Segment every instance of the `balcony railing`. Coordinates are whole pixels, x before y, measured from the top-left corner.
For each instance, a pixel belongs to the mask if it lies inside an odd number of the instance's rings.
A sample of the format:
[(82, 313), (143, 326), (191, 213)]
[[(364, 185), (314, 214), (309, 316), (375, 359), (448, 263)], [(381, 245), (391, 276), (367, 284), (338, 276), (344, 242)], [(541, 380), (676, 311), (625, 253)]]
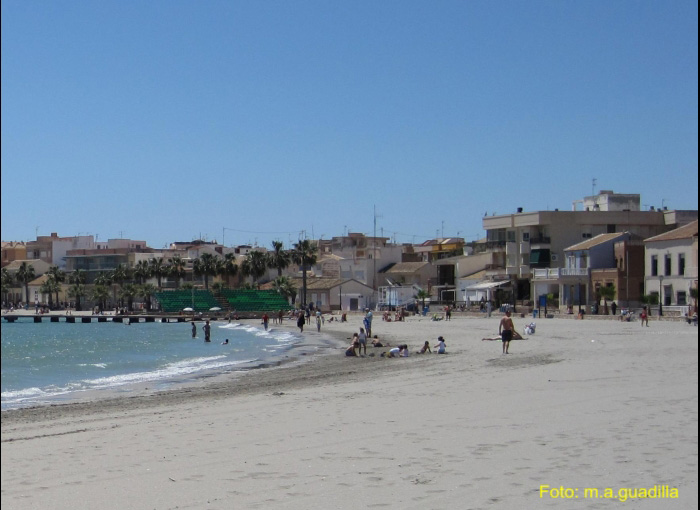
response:
[(547, 236), (538, 236), (536, 237), (531, 237), (530, 240), (530, 244), (551, 244), (551, 237)]
[(587, 277), (589, 273), (589, 268), (545, 268), (541, 269), (533, 269), (533, 279), (558, 279), (561, 277)]

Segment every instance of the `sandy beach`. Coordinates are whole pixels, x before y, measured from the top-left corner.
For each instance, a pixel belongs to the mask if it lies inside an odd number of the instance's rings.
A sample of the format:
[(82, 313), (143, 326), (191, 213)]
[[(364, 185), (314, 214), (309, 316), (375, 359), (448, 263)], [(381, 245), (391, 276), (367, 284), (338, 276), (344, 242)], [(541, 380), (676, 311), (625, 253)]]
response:
[[(334, 337), (336, 347), (306, 362), (215, 378), (187, 388), (2, 413), (2, 504), (4, 510), (51, 509), (336, 509), (381, 508), (412, 509), (618, 508), (622, 503), (633, 509), (694, 509), (698, 507), (698, 329), (682, 322), (651, 322), (649, 327), (606, 320), (540, 319), (534, 336), (511, 343), (511, 355), (502, 355), (499, 341), (481, 341), (498, 333), (499, 313), (490, 318), (462, 317), (436, 322), (414, 316), (400, 323), (385, 323), (375, 317), (373, 332), (391, 344), (408, 343), (413, 353), (428, 339), (434, 345), (439, 334), (446, 338), (448, 355), (412, 355), (404, 360), (379, 357), (384, 348), (368, 349), (374, 356), (347, 359), (343, 354), (350, 335), (362, 325), (358, 315), (348, 323), (326, 323), (321, 334)], [(518, 332), (532, 319), (515, 317)], [(313, 330), (305, 334), (311, 341), (320, 334)]]

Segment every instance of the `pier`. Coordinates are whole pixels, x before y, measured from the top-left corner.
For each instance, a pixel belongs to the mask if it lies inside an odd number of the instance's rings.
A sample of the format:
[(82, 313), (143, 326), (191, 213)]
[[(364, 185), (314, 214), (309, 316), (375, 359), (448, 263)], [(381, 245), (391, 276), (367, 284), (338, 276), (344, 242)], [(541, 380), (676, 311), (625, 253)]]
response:
[(35, 323), (41, 323), (45, 321), (52, 322), (78, 323), (107, 322), (126, 323), (130, 324), (156, 322), (178, 323), (203, 321), (207, 320), (212, 321), (221, 320), (221, 317), (197, 317), (177, 316), (161, 314), (137, 315), (89, 315), (49, 314), (9, 314), (1, 316), (7, 323), (13, 323), (20, 319), (25, 319), (33, 321)]

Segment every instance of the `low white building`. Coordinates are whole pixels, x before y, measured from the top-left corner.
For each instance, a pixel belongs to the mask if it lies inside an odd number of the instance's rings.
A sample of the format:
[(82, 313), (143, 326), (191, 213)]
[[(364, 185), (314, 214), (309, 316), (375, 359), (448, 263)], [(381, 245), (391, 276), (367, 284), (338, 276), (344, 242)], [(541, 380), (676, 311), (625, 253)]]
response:
[(679, 228), (650, 238), (645, 240), (645, 293), (649, 295), (656, 295), (660, 297), (660, 309), (670, 307), (668, 311), (675, 311), (685, 313), (690, 302), (690, 289), (698, 285), (697, 249), (698, 229), (698, 220)]

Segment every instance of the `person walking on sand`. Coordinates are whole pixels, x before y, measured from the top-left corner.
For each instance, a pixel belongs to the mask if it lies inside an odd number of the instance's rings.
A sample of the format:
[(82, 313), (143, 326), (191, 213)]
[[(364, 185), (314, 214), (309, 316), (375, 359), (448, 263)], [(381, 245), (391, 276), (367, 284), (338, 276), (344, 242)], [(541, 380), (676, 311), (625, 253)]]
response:
[(503, 354), (509, 354), (509, 344), (513, 337), (514, 326), (511, 317), (511, 312), (507, 311), (505, 315), (501, 320), (499, 324), (499, 334), (501, 338), (503, 346)]
[(303, 330), (305, 322), (304, 312), (300, 311), (298, 315), (297, 322), (297, 328), (298, 326), (300, 330), (303, 334)]
[(642, 312), (641, 311), (640, 316), (641, 326), (647, 325), (645, 326), (649, 327), (647, 307), (645, 306), (644, 305)]
[(269, 316), (265, 312), (262, 316), (262, 321), (265, 331), (269, 330), (268, 329), (269, 323)]

